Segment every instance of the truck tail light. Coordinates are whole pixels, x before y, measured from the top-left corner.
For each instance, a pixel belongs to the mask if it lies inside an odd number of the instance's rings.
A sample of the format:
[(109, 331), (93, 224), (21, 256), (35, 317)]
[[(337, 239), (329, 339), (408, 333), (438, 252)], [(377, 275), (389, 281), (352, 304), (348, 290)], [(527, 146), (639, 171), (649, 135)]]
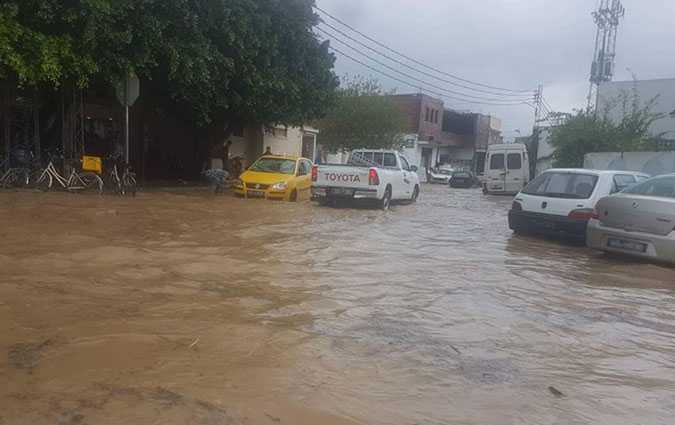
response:
[(601, 219), (600, 218), (600, 215), (597, 209), (594, 209), (591, 218), (597, 220)]
[(369, 172), (369, 185), (374, 186), (380, 185), (380, 181), (379, 176), (376, 169), (370, 169)]
[(585, 208), (583, 209), (578, 209), (574, 210), (569, 213), (568, 218), (579, 221), (587, 221), (594, 217), (595, 213), (595, 210), (590, 208)]
[(318, 166), (316, 165), (314, 165), (311, 170), (311, 180), (314, 182), (316, 182), (318, 178)]

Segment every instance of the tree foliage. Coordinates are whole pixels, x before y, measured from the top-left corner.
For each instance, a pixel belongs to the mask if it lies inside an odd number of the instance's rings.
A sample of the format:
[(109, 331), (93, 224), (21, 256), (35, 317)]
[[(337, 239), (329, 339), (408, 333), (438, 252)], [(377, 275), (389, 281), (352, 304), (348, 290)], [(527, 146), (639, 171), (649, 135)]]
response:
[(366, 148), (378, 149), (383, 148), (399, 148), (403, 141), (402, 136), (405, 131), (405, 118), (398, 108), (387, 95), (377, 81), (357, 78), (346, 80), (338, 92), (338, 99), (334, 108), (322, 119), (317, 122), (316, 127), (320, 130), (318, 140), (321, 145), (332, 151)]
[(338, 82), (333, 72), (334, 56), (328, 52), (326, 44), (318, 41), (312, 31), (319, 19), (312, 11), (313, 0), (3, 0), (0, 10), (0, 78), (14, 74), (23, 85), (47, 84), (51, 87), (67, 84), (89, 85), (94, 81), (115, 82), (132, 69), (141, 77), (142, 85), (157, 97), (172, 100), (200, 123), (225, 122), (300, 124), (322, 116), (333, 101)]
[(585, 154), (595, 152), (625, 152), (634, 151), (657, 150), (658, 146), (657, 140), (661, 135), (650, 134), (650, 126), (665, 115), (652, 112), (658, 97), (642, 103), (635, 89), (631, 92), (625, 92), (609, 102), (605, 108), (597, 113), (591, 110), (581, 110), (566, 120), (564, 124), (554, 128), (551, 137), (551, 143), (555, 150), (553, 157), (555, 167), (582, 167)]

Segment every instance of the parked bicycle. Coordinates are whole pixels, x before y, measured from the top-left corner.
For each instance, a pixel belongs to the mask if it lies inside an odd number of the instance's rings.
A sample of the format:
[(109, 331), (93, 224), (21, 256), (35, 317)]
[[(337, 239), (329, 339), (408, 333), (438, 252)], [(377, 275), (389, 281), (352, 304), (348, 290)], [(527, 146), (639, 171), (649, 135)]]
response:
[[(0, 188), (25, 187), (31, 183), (35, 161), (35, 157), (31, 149), (21, 145), (14, 148), (8, 157), (4, 159), (0, 165)], [(11, 167), (6, 169), (9, 164)]]
[(106, 172), (104, 179), (106, 187), (115, 192), (123, 196), (127, 194), (131, 194), (131, 196), (135, 196), (137, 189), (137, 184), (136, 175), (129, 164), (122, 163), (121, 159), (121, 155), (111, 155), (105, 158), (104, 163), (104, 169)]
[(77, 172), (76, 167), (72, 167), (69, 175), (67, 178), (60, 174), (56, 168), (53, 161), (51, 159), (47, 166), (39, 174), (36, 180), (36, 186), (43, 190), (51, 190), (60, 186), (63, 190), (72, 191), (94, 190), (101, 194), (103, 191), (103, 180), (94, 172)]
[(117, 165), (117, 163), (115, 163), (112, 168), (108, 180), (113, 186), (117, 192), (121, 195), (131, 194), (132, 197), (136, 195), (137, 187), (136, 175), (132, 170), (130, 164), (125, 164), (123, 167), (124, 172), (120, 175)]
[(30, 185), (32, 173), (31, 168), (19, 167), (17, 168), (11, 168), (4, 172), (0, 178), (0, 187), (4, 189), (14, 187), (26, 187)]

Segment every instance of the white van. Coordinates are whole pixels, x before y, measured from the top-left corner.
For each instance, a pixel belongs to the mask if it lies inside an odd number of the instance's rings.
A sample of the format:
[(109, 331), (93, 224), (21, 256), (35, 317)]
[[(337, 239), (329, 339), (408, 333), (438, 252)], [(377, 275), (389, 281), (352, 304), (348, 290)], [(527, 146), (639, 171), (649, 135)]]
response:
[(517, 144), (502, 144), (490, 145), (486, 155), (485, 170), (483, 184), (483, 192), (489, 194), (494, 194), (515, 195), (526, 186), (530, 179), (530, 167), (527, 149), (524, 144)]

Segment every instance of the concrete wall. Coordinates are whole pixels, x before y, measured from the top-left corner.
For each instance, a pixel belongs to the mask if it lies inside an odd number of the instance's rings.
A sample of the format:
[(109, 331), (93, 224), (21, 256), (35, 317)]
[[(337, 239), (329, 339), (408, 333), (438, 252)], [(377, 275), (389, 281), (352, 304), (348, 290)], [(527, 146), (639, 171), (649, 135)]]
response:
[[(656, 80), (643, 80), (633, 81), (611, 82), (604, 83), (600, 86), (598, 98), (599, 111), (603, 111), (608, 104), (614, 99), (623, 93), (631, 95), (633, 90), (636, 89), (640, 100), (643, 104), (658, 96), (652, 112), (667, 114), (666, 117), (655, 122), (651, 128), (652, 135), (656, 135), (662, 133), (666, 133), (663, 137), (667, 139), (675, 139), (675, 116), (669, 115), (675, 111), (675, 79), (660, 79)], [(610, 112), (610, 117), (618, 120), (622, 113), (622, 107), (620, 106)]]
[(592, 153), (585, 155), (584, 168), (606, 170), (621, 170), (643, 172), (652, 176), (675, 172), (675, 152), (628, 152), (624, 153), (616, 152), (607, 152), (605, 153)]
[(276, 127), (268, 129), (264, 132), (263, 141), (263, 151), (268, 147), (270, 147), (273, 154), (295, 156), (301, 156), (302, 150), (302, 138), (304, 133), (301, 128), (291, 127), (286, 129), (286, 135), (283, 134), (284, 127)]

